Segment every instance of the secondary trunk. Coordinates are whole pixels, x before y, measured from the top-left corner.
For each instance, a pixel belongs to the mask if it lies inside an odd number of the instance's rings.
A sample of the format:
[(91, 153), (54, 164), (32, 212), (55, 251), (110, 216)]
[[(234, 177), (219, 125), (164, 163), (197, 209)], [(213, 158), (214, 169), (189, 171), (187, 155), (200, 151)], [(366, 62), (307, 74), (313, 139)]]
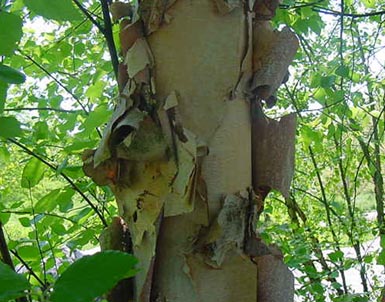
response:
[(173, 301), (178, 302), (293, 301), (293, 277), (282, 261), (282, 256), (276, 248), (264, 245), (253, 226), (263, 208), (263, 200), (271, 189), (276, 189), (287, 195), (293, 171), (295, 123), (294, 115), (286, 116), (279, 122), (264, 117), (263, 106), (274, 106), (274, 93), (286, 76), (288, 67), (298, 47), (296, 36), (286, 27), (280, 32), (272, 30), (268, 20), (274, 15), (278, 2), (223, 0), (181, 0), (175, 1), (143, 0), (137, 8), (115, 1), (111, 6), (111, 12), (121, 25), (120, 38), (124, 60), (120, 65), (119, 83), (121, 92), (115, 113), (105, 131), (100, 147), (95, 151), (86, 151), (84, 157), (84, 171), (100, 185), (109, 185), (114, 190), (122, 219), (117, 219), (103, 234), (103, 249), (116, 248), (133, 252), (140, 261), (141, 270), (132, 282), (125, 282), (130, 298), (118, 293), (110, 296), (110, 301)]

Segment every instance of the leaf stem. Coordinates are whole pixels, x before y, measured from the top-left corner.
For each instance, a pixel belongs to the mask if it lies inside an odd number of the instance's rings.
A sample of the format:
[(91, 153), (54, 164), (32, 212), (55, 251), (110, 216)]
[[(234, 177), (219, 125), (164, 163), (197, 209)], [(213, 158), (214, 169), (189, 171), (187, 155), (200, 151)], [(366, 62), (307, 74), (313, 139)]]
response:
[(44, 111), (53, 111), (67, 113), (77, 113), (81, 111), (77, 110), (67, 110), (58, 108), (44, 107), (16, 107), (14, 108), (6, 108), (2, 110), (5, 111)]

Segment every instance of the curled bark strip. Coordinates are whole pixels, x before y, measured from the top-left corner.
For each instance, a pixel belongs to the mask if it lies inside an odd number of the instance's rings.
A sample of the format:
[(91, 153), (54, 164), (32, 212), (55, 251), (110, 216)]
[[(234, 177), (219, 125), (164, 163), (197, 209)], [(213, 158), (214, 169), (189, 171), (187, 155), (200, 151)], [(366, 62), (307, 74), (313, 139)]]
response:
[(275, 189), (279, 191), (286, 197), (288, 197), (290, 184), (293, 176), (294, 170), (295, 139), (296, 119), (295, 114), (286, 115), (278, 121), (266, 117), (263, 112), (259, 101), (253, 101), (252, 107), (254, 107), (252, 112), (253, 118), (253, 135), (252, 139), (253, 145), (253, 187), (255, 192), (264, 194), (266, 190)]
[(241, 1), (237, 0), (214, 0), (215, 3), (219, 13), (222, 15), (224, 15), (229, 13), (235, 9), (241, 7), (242, 5)]
[(145, 27), (146, 31), (146, 35), (149, 35), (155, 31), (164, 23), (170, 22), (170, 17), (167, 13), (168, 9), (178, 0), (144, 0), (140, 2), (139, 12), (144, 22)]
[(256, 94), (259, 98), (266, 100), (269, 96), (273, 95), (284, 80), (287, 75), (287, 70), (295, 55), (298, 48), (298, 40), (295, 34), (286, 26), (281, 32), (274, 31), (267, 22), (256, 22), (254, 29), (253, 44), (253, 69), (254, 73), (250, 83), (249, 91), (254, 95)]

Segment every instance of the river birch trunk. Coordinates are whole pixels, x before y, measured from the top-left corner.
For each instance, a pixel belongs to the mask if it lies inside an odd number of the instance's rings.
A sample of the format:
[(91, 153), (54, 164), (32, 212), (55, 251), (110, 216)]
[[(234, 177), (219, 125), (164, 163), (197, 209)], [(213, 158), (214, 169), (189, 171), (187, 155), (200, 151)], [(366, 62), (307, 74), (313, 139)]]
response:
[(109, 297), (110, 301), (235, 302), (293, 301), (293, 277), (283, 263), (281, 253), (274, 247), (265, 245), (256, 233), (254, 225), (263, 209), (264, 199), (271, 189), (279, 190), (286, 198), (293, 172), (295, 125), (295, 117), (289, 114), (279, 121), (271, 120), (264, 115), (264, 107), (275, 105), (275, 92), (287, 75), (287, 69), (298, 47), (297, 38), (288, 27), (276, 32), (269, 23), (279, 3), (273, 1), (207, 0), (139, 0), (138, 8), (116, 1), (111, 6), (111, 13), (120, 25), (120, 37), (122, 61), (119, 67), (119, 99), (114, 113), (97, 150), (86, 151), (84, 155), (84, 170), (97, 184), (110, 186), (115, 194), (121, 218), (115, 218), (111, 226), (103, 232), (101, 239), (102, 249), (121, 249), (133, 253), (140, 261), (140, 271), (134, 279), (124, 283)]

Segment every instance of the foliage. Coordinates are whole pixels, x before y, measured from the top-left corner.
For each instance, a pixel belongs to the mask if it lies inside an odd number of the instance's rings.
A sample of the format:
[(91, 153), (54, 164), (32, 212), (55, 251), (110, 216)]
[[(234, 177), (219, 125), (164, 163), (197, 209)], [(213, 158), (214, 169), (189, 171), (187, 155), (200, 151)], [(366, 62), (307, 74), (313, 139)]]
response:
[(53, 302), (64, 302), (69, 300), (73, 301), (84, 302), (91, 301), (95, 298), (102, 295), (114, 286), (120, 279), (127, 278), (134, 276), (136, 271), (134, 267), (137, 261), (134, 257), (123, 252), (115, 251), (106, 251), (82, 258), (70, 266), (59, 278), (53, 287), (53, 291), (51, 298)]
[(29, 283), (25, 277), (16, 273), (7, 265), (0, 262), (0, 280), (2, 281), (0, 284), (0, 301), (7, 301), (11, 299), (20, 297), (24, 294), (23, 292), (29, 288)]
[[(290, 25), (298, 35), (301, 47), (290, 70), (291, 78), (278, 92), (278, 106), (269, 111), (269, 115), (279, 117), (286, 112), (296, 111), (299, 119), (295, 176), (290, 198), (286, 200), (274, 193), (269, 196), (259, 228), (264, 240), (278, 244), (284, 253), (287, 264), (296, 271), (298, 300), (306, 301), (375, 301), (384, 280), (371, 272), (377, 264), (384, 265), (384, 191), (381, 171), (384, 167), (384, 59), (384, 15), (381, 9), (385, 3), (362, 0), (300, 2), (284, 0), (274, 19), (275, 26)], [(0, 220), (4, 226), (15, 266), (31, 281), (31, 293), (49, 289), (51, 283), (60, 284), (71, 271), (68, 267), (77, 252), (98, 245), (97, 236), (117, 212), (111, 191), (106, 187), (99, 187), (86, 178), (81, 168), (80, 152), (94, 148), (100, 139), (102, 128), (111, 114), (116, 90), (113, 58), (103, 17), (103, 1), (67, 1), (30, 0), (0, 0), (0, 153)], [(361, 290), (353, 290), (349, 285), (349, 271), (352, 267), (360, 271)], [(376, 238), (382, 238), (379, 249), (366, 249), (367, 243)], [(366, 219), (368, 209), (375, 211), (377, 218), (373, 220)], [(347, 253), (346, 247), (352, 247), (353, 255)], [(94, 297), (102, 292), (92, 292)]]
[[(48, 287), (44, 294), (50, 296), (50, 300), (54, 302), (72, 301), (83, 302), (93, 301), (96, 298), (102, 295), (112, 288), (120, 279), (133, 277), (136, 271), (135, 266), (137, 261), (133, 256), (123, 252), (117, 251), (104, 251), (90, 256), (86, 256), (78, 260), (68, 267), (58, 279), (52, 287), (52, 294)], [(13, 298), (19, 298), (25, 295), (25, 291), (30, 288), (30, 284), (24, 276), (16, 273), (7, 265), (0, 262), (0, 276), (1, 280), (0, 289), (0, 301), (8, 301)]]
[[(366, 2), (337, 2), (298, 6), (294, 15), (280, 10), (275, 22), (290, 24), (299, 36), (301, 48), (292, 67), (292, 81), (280, 90), (281, 110), (294, 110), (299, 118), (296, 169), (290, 200), (283, 200), (275, 195), (271, 200), (269, 219), (260, 225), (271, 241), (279, 241), (286, 254), (286, 262), (302, 274), (298, 279), (298, 294), (305, 301), (375, 301), (379, 296), (384, 280), (378, 276), (382, 255), (377, 253), (384, 248), (371, 249), (367, 246), (376, 238), (383, 238), (384, 193), (382, 171), (384, 167), (383, 160), (384, 113), (384, 81), (383, 50), (379, 51), (383, 42), (382, 27), (383, 13), (377, 12)], [(351, 274), (355, 268), (361, 289), (351, 287)], [(374, 219), (366, 219), (368, 208), (375, 212)], [(279, 115), (280, 109), (270, 114)], [(371, 271), (377, 266), (377, 275)], [(365, 14), (358, 13), (365, 10)]]

